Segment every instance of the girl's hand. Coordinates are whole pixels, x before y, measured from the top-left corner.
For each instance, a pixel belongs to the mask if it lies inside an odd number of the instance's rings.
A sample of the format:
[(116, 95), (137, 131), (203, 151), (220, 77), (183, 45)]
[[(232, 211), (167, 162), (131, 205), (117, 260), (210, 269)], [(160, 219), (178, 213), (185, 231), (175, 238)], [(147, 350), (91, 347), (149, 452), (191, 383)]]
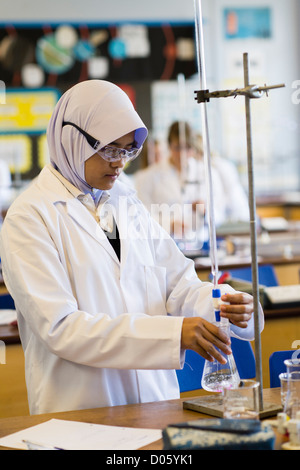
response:
[(221, 311), (220, 315), (225, 318), (227, 318), (233, 324), (241, 328), (247, 328), (248, 323), (252, 316), (254, 308), (253, 302), (253, 298), (250, 294), (246, 293), (239, 293), (235, 294), (228, 294), (222, 295), (221, 300), (229, 303), (228, 305), (222, 304), (220, 310)]
[(226, 355), (231, 354), (230, 339), (221, 329), (209, 322), (199, 317), (188, 317), (183, 320), (181, 340), (181, 349), (190, 349), (195, 351), (205, 359), (212, 361), (214, 357), (219, 362), (223, 364), (227, 362), (224, 357), (216, 348), (217, 347)]

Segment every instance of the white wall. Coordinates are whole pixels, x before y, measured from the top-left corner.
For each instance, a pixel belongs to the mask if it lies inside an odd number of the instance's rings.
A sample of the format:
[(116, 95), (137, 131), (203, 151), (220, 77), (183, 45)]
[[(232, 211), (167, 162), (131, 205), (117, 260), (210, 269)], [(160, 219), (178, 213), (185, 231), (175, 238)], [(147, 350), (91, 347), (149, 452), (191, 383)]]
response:
[(1, 22), (11, 21), (12, 22), (36, 22), (45, 21), (92, 22), (99, 21), (111, 23), (122, 21), (160, 21), (164, 20), (168, 21), (172, 20), (177, 21), (190, 21), (193, 17), (193, 13), (194, 9), (193, 0), (117, 0), (53, 0), (49, 1), (41, 0), (0, 0), (0, 7), (1, 11), (0, 18)]
[[(244, 51), (248, 53), (250, 61), (250, 80), (257, 85), (285, 83), (285, 88), (271, 91), (269, 97), (251, 101), (254, 152), (257, 187), (259, 191), (275, 192), (279, 190), (300, 189), (299, 114), (300, 104), (293, 102), (294, 86), (296, 80), (300, 79), (299, 54), (299, 0), (252, 0), (248, 2), (241, 0), (210, 0), (209, 22), (211, 26), (214, 45), (215, 59), (210, 65), (208, 72), (208, 86), (210, 90), (239, 87), (243, 85), (243, 73), (242, 60)], [(215, 147), (226, 157), (238, 161), (246, 179), (245, 156), (246, 147), (244, 105), (242, 98), (217, 100), (220, 102), (214, 104), (214, 120), (211, 131), (214, 136)], [(223, 19), (223, 9), (237, 7), (270, 7), (272, 11), (272, 37), (268, 39), (242, 39), (226, 40), (224, 36)], [(233, 61), (240, 57), (241, 63), (240, 69), (236, 68), (236, 77), (232, 72)], [(297, 95), (299, 102), (300, 94), (300, 85), (298, 85), (299, 91)]]

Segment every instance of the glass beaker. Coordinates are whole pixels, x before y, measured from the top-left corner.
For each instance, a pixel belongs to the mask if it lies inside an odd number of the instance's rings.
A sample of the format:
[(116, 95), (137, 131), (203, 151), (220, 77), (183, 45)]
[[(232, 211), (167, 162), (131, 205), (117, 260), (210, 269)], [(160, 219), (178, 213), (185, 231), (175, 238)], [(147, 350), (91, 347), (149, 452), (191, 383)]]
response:
[(296, 359), (290, 358), (292, 359), (285, 360), (284, 363), (287, 369), (287, 390), (284, 411), (290, 419), (295, 419), (298, 411), (300, 411), (300, 359)]
[(288, 373), (286, 372), (284, 372), (279, 374), (280, 385), (281, 399), (281, 403), (284, 410), (285, 407), (286, 397), (288, 389)]
[(225, 388), (223, 390), (223, 418), (232, 419), (259, 419), (259, 382), (252, 380), (241, 380), (237, 387)]
[[(226, 360), (226, 364), (222, 364), (215, 359), (211, 362), (206, 359), (204, 366), (201, 383), (202, 388), (208, 391), (215, 392), (223, 392), (224, 387), (229, 388), (238, 386), (240, 382), (240, 378), (233, 355), (234, 354), (227, 355), (225, 354), (217, 348), (222, 355)], [(228, 322), (224, 323), (220, 322), (213, 323), (224, 331), (230, 337), (229, 329), (230, 329)]]

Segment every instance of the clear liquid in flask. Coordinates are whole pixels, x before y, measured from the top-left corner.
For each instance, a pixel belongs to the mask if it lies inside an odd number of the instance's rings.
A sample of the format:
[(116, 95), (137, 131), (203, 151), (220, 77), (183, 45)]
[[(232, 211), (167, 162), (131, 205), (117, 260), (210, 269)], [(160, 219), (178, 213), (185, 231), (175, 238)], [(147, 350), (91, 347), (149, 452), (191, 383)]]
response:
[[(231, 354), (227, 356), (219, 350), (219, 351), (226, 360), (226, 364), (222, 364), (215, 359), (211, 362), (207, 360), (205, 362), (202, 378), (201, 384), (203, 389), (208, 391), (215, 392), (221, 392), (225, 388), (229, 388), (238, 386), (240, 382), (240, 378), (233, 355)], [(228, 332), (228, 326), (224, 325), (218, 324), (218, 326), (227, 330)]]

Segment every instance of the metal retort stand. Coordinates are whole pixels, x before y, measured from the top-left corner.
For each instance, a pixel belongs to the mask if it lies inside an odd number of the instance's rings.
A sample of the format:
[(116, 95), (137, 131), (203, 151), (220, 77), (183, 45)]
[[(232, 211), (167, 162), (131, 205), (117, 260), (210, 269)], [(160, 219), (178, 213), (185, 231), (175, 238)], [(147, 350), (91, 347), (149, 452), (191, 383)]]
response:
[[(196, 19), (196, 35), (198, 58), (198, 65), (201, 90), (196, 92), (196, 101), (202, 105), (202, 117), (204, 149), (207, 155), (208, 166), (210, 166), (210, 151), (206, 105), (213, 98), (221, 98), (245, 96), (245, 109), (247, 141), (248, 189), (250, 220), (251, 257), (252, 279), (252, 284), (254, 304), (255, 351), (256, 373), (256, 380), (260, 383), (259, 398), (259, 403), (260, 417), (263, 418), (276, 415), (282, 409), (278, 405), (270, 403), (263, 403), (263, 389), (260, 326), (260, 321), (259, 312), (260, 308), (259, 301), (259, 288), (257, 254), (256, 202), (255, 198), (254, 175), (253, 153), (252, 144), (251, 109), (250, 103), (252, 99), (256, 99), (268, 94), (268, 90), (284, 87), (284, 84), (269, 86), (259, 86), (250, 84), (249, 75), (249, 65), (248, 54), (244, 53), (243, 57), (244, 79), (244, 88), (229, 90), (225, 90), (210, 92), (206, 88), (205, 73), (204, 52), (203, 29), (202, 23), (201, 0), (195, 1)], [(210, 396), (204, 396), (197, 399), (184, 401), (183, 407), (222, 418), (223, 413), (222, 408), (222, 396), (216, 395)], [(214, 280), (216, 282), (216, 242), (211, 238), (215, 236), (214, 220), (210, 220), (211, 240), (214, 245), (214, 252), (211, 256), (212, 260)], [(208, 177), (208, 186), (213, 183)], [(211, 200), (209, 205), (213, 205)], [(212, 193), (210, 190), (210, 198)]]

